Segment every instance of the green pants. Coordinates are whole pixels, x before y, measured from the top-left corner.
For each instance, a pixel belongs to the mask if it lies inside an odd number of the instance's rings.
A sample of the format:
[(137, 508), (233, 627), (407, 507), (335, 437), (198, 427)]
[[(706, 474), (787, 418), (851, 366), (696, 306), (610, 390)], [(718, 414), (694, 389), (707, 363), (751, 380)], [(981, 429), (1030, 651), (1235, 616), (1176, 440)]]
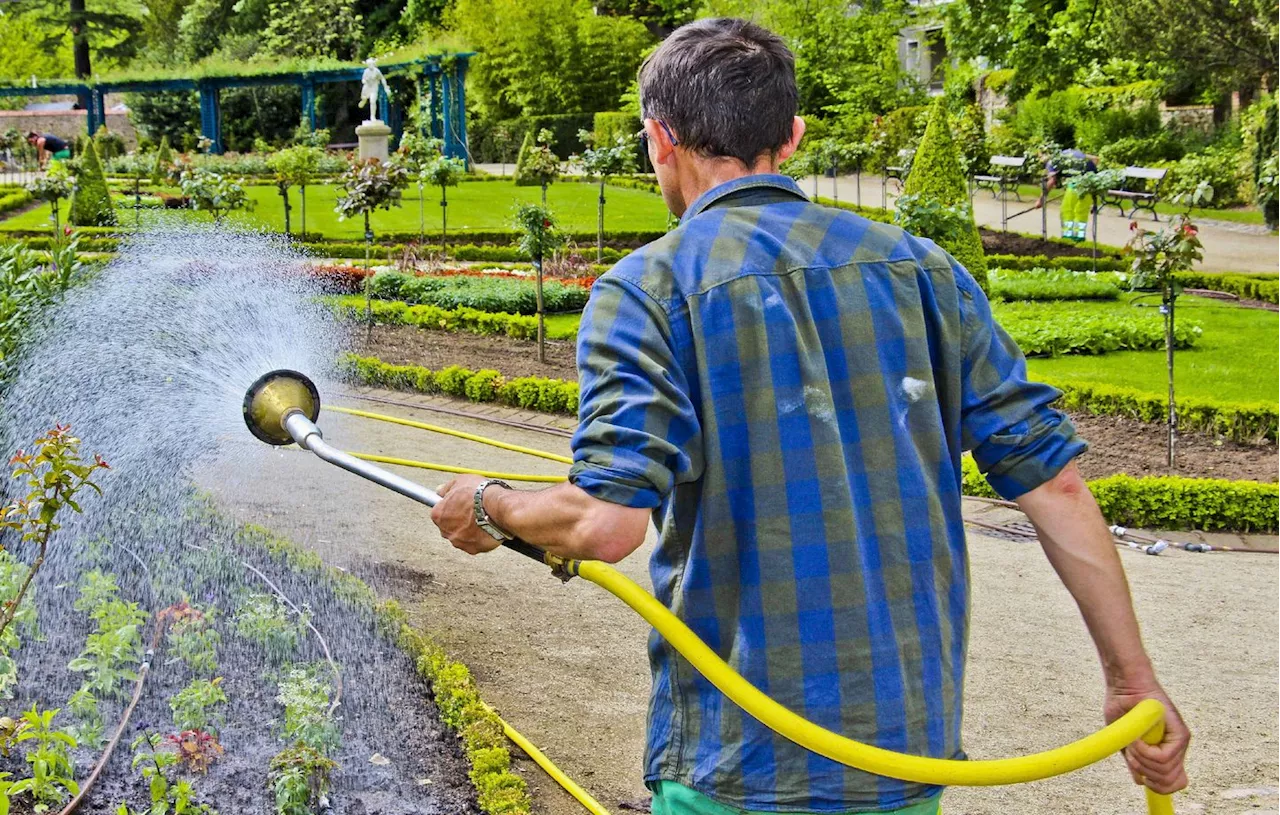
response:
[(1091, 210), (1091, 206), (1088, 198), (1080, 195), (1068, 185), (1065, 189), (1061, 204), (1060, 216), (1062, 228), (1062, 237), (1080, 242), (1086, 239)]
[[(756, 813), (731, 807), (715, 801), (703, 794), (686, 786), (671, 781), (660, 781), (652, 785), (652, 815), (780, 815), (776, 813)], [(940, 815), (940, 795), (929, 801), (890, 811), (881, 811), (877, 815)]]

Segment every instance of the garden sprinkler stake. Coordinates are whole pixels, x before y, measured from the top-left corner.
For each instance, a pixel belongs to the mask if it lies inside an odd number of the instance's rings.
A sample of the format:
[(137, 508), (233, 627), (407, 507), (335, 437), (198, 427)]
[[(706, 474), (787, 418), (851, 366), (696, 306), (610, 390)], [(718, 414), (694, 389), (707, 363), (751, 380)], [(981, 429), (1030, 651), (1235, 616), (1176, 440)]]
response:
[[(337, 449), (325, 442), (321, 432), (315, 423), (319, 416), (320, 400), (317, 388), (309, 378), (296, 371), (282, 369), (272, 371), (258, 378), (247, 390), (242, 410), (246, 425), (254, 436), (270, 445), (279, 446), (295, 443), (325, 461), (433, 508), (442, 499), (438, 493), (417, 483)], [(558, 561), (550, 560), (541, 549), (519, 540), (507, 540), (503, 545), (537, 561), (558, 568)]]

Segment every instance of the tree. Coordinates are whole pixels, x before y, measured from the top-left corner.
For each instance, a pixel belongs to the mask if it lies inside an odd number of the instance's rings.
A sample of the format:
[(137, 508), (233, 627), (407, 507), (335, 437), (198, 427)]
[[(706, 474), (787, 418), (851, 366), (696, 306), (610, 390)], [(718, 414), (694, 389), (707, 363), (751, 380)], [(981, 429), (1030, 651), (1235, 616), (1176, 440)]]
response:
[(162, 136), (158, 149), (155, 155), (150, 177), (151, 182), (156, 185), (161, 184), (169, 175), (173, 168), (174, 160), (168, 137)]
[(902, 0), (875, 0), (866, 3), (847, 0), (710, 0), (708, 8), (713, 15), (750, 18), (774, 31), (785, 40), (795, 55), (796, 78), (803, 112), (812, 115), (834, 114), (852, 121), (862, 121), (910, 103), (917, 92), (914, 82), (900, 67), (897, 50), (900, 30), (908, 24), (908, 4)]
[(588, 0), (546, 0), (532, 4), (523, 0), (458, 0), (445, 14), (447, 26), (463, 41), (486, 56), (475, 62), (468, 78), (468, 98), (480, 116), (493, 121), (544, 113), (592, 112), (612, 109), (639, 67), (642, 51), (655, 40), (639, 21), (624, 17), (597, 16)]
[(441, 239), (441, 246), (442, 254), (446, 252), (447, 226), (447, 188), (457, 185), (466, 172), (466, 164), (463, 160), (439, 155), (421, 169), (419, 174), (421, 190), (421, 183), (428, 183), (441, 189), (442, 230)]
[(952, 139), (950, 118), (943, 97), (935, 101), (925, 133), (922, 139), (903, 189), (903, 195), (946, 207), (957, 206), (964, 207), (970, 227), (956, 235), (943, 238), (925, 234), (951, 253), (973, 276), (982, 288), (986, 290), (987, 276), (986, 260), (980, 236), (969, 209), (968, 183), (961, 167), (956, 147)]
[[(947, 44), (953, 55), (964, 59), (983, 58), (1016, 72), (1006, 89), (1010, 99), (1020, 98), (1033, 88), (1059, 90), (1075, 82), (1078, 72), (1106, 58), (1109, 46), (1105, 32), (1103, 0), (1046, 0), (1034, 3), (1012, 2), (987, 2), (983, 0), (958, 0), (944, 7)], [(1153, 19), (1145, 21), (1147, 26), (1156, 25)]]
[[(365, 267), (369, 269), (371, 248), (374, 237), (370, 221), (370, 214), (377, 209), (388, 209), (401, 203), (401, 191), (407, 183), (408, 178), (404, 167), (393, 161), (382, 162), (376, 156), (365, 160), (352, 162), (341, 178), (343, 193), (339, 198), (335, 209), (341, 221), (358, 214), (363, 216), (366, 247)], [(371, 341), (372, 325), (371, 286), (372, 274), (365, 279), (367, 336), (366, 341)]]
[(289, 232), (289, 205), (287, 191), (290, 186), (298, 186), (301, 205), (301, 222), (300, 239), (305, 240), (306, 208), (306, 187), (317, 174), (324, 154), (321, 148), (299, 145), (275, 152), (267, 161), (269, 167), (276, 175), (277, 187), (285, 201), (285, 231)]
[(570, 162), (581, 168), (586, 175), (598, 177), (599, 183), (598, 210), (597, 262), (603, 263), (605, 184), (609, 176), (633, 171), (635, 166), (636, 150), (636, 140), (634, 136), (618, 135), (611, 146), (595, 147), (596, 141), (592, 133), (584, 130), (579, 132), (579, 138), (585, 143), (594, 145), (579, 155), (570, 157)]
[(266, 29), (263, 33), (263, 47), (270, 54), (287, 57), (335, 57), (341, 59), (353, 59), (362, 34), (362, 20), (347, 0), (288, 0), (269, 3)]
[(114, 7), (89, 9), (85, 0), (36, 0), (29, 9), (44, 35), (39, 41), (46, 52), (56, 53), (64, 41), (66, 34), (70, 32), (74, 74), (77, 79), (88, 79), (92, 76), (91, 49), (100, 58), (112, 60), (126, 60), (135, 55), (138, 48), (142, 23), (139, 17)]
[(52, 220), (54, 225), (54, 237), (56, 241), (60, 235), (59, 214), (59, 202), (73, 193), (73, 180), (65, 164), (58, 162), (53, 164), (44, 176), (36, 179), (26, 185), (27, 190), (37, 199), (50, 202)]
[(542, 205), (546, 205), (548, 185), (552, 183), (558, 178), (560, 170), (560, 159), (551, 151), (550, 144), (554, 137), (551, 131), (544, 128), (535, 135), (531, 132), (526, 134), (515, 168), (514, 181), (517, 186), (540, 186), (542, 191)]
[(515, 225), (519, 233), (518, 249), (534, 263), (536, 278), (536, 302), (538, 322), (538, 358), (541, 363), (546, 363), (543, 285), (543, 260), (564, 245), (564, 236), (557, 228), (553, 215), (544, 205), (526, 204), (518, 208), (515, 218)]
[(183, 194), (188, 198), (192, 209), (211, 212), (216, 225), (221, 222), (226, 213), (238, 209), (251, 209), (254, 203), (247, 196), (244, 189), (244, 178), (237, 182), (224, 175), (200, 168), (194, 168), (182, 171), (179, 184)]
[(1164, 319), (1168, 391), (1167, 412), (1167, 467), (1174, 468), (1177, 420), (1174, 380), (1175, 314), (1176, 299), (1181, 294), (1182, 286), (1177, 279), (1177, 273), (1190, 271), (1194, 264), (1203, 258), (1197, 229), (1187, 215), (1174, 216), (1158, 233), (1138, 228), (1136, 221), (1131, 224), (1134, 234), (1125, 251), (1132, 256), (1132, 289), (1157, 292), (1161, 299), (1161, 312)]
[(443, 144), (441, 140), (411, 131), (407, 131), (403, 135), (399, 146), (394, 157), (395, 161), (404, 167), (410, 177), (416, 177), (418, 181), (420, 226), (419, 242), (425, 241), (425, 216), (424, 185), (427, 183), (423, 176), (423, 171), (438, 157), (442, 155)]
[(116, 224), (117, 220), (100, 160), (92, 141), (87, 141), (75, 172), (75, 183), (70, 205), (68, 219), (71, 224), (79, 226), (107, 226)]
[(1275, 0), (1099, 0), (1105, 10), (1103, 29), (1115, 53), (1152, 65), (1172, 86), (1221, 92), (1254, 91), (1264, 84), (1274, 88), (1277, 71), (1277, 53), (1280, 43)]

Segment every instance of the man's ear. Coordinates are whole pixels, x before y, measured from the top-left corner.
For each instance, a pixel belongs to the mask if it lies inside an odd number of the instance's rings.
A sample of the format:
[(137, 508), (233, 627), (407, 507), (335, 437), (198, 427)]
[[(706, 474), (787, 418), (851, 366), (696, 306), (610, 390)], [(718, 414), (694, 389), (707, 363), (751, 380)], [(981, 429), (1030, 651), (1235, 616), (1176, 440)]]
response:
[(653, 152), (652, 158), (654, 164), (665, 164), (673, 158), (675, 153), (675, 147), (667, 130), (659, 124), (658, 120), (652, 119), (644, 119), (643, 125)]
[(777, 163), (780, 164), (792, 156), (797, 150), (806, 131), (806, 125), (802, 117), (797, 116), (793, 118), (792, 127), (792, 134), (790, 138), (778, 151)]

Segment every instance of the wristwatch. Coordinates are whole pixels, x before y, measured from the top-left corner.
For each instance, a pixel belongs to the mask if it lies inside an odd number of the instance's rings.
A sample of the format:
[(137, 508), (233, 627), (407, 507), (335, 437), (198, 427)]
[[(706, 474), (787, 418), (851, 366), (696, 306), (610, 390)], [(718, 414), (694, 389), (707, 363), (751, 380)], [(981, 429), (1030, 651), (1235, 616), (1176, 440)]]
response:
[(496, 540), (503, 541), (510, 540), (515, 537), (496, 526), (486, 511), (483, 504), (483, 495), (486, 488), (491, 485), (498, 485), (509, 490), (513, 488), (507, 483), (499, 479), (486, 479), (478, 484), (474, 494), (474, 511), (477, 526)]

